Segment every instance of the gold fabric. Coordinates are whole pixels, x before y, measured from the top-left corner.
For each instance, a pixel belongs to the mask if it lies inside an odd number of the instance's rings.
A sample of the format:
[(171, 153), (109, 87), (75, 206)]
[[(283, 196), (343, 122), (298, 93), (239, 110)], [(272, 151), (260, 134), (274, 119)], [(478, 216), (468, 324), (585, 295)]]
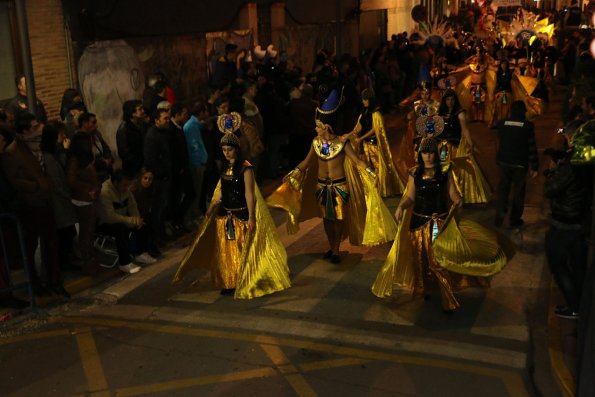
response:
[(366, 165), (376, 171), (379, 167), (379, 155), (378, 144), (374, 144), (363, 140), (363, 149), (362, 158)]
[(463, 202), (469, 204), (479, 204), (488, 202), (493, 193), (489, 183), (478, 164), (465, 137), (463, 136), (456, 152), (456, 156), (453, 160), (453, 165), (454, 177), (457, 185), (463, 198)]
[[(344, 165), (350, 196), (348, 203), (348, 213), (346, 218), (349, 240), (352, 245), (376, 246), (392, 240), (396, 232), (396, 225), (392, 216), (379, 194), (375, 186), (375, 179), (364, 170), (360, 170), (347, 156)], [(288, 174), (281, 186), (267, 198), (267, 204), (282, 209), (288, 212), (287, 228), (289, 233), (296, 233), (299, 229), (299, 222), (320, 215), (315, 198), (317, 167), (317, 162), (307, 172), (295, 170)]]
[(404, 189), (404, 185), (397, 172), (394, 164), (387, 136), (383, 118), (381, 113), (377, 111), (373, 113), (372, 118), (378, 144), (378, 166), (374, 167), (378, 180), (378, 187), (381, 197), (388, 197), (398, 195), (402, 193)]
[[(286, 251), (279, 237), (273, 220), (257, 185), (255, 183), (254, 192), (256, 201), (255, 212), (256, 225), (255, 229), (244, 236), (241, 246), (235, 252), (232, 247), (223, 246), (225, 235), (220, 233), (220, 226), (213, 212), (210, 216), (204, 219), (198, 231), (194, 241), (187, 251), (173, 279), (173, 283), (179, 282), (187, 273), (196, 268), (206, 268), (216, 274), (225, 275), (230, 271), (231, 266), (221, 270), (223, 256), (229, 256), (233, 258), (241, 251), (238, 263), (234, 298), (239, 299), (249, 299), (273, 293), (291, 287)], [(220, 190), (220, 182), (215, 191), (216, 196)], [(232, 280), (230, 276), (225, 276), (227, 280)], [(219, 277), (214, 275), (213, 280)]]
[(307, 170), (302, 171), (295, 169), (286, 175), (284, 181), (272, 194), (267, 197), (266, 201), (269, 206), (282, 209), (287, 212), (288, 216), (286, 226), (288, 234), (296, 234), (299, 230), (299, 223), (312, 218), (321, 216), (314, 192), (317, 186), (317, 174), (318, 166), (317, 162)]
[(460, 219), (457, 211), (452, 209), (440, 234), (433, 244), (434, 255), (442, 267), (450, 271), (461, 274), (486, 277), (498, 273), (514, 255), (514, 248), (510, 240), (469, 219)]
[[(466, 110), (469, 115), (471, 111), (473, 99), (471, 88), (472, 88), (472, 78), (471, 73), (467, 73), (466, 77), (462, 78), (456, 88), (456, 92), (461, 106)], [(483, 120), (491, 120), (493, 109), (492, 105), (494, 100), (493, 93), (496, 82), (496, 72), (488, 68), (485, 75), (486, 76), (485, 87), (482, 87), (486, 94), (484, 105), (484, 115)]]
[(463, 135), (459, 146), (447, 141), (441, 141), (439, 144), (439, 152), (441, 155), (443, 148), (446, 149), (446, 162), (452, 162), (453, 168), (453, 176), (458, 190), (462, 197), (464, 203), (473, 204), (487, 203), (492, 194), (492, 189), (475, 159), (468, 143)]
[(416, 158), (417, 154), (415, 150), (416, 126), (415, 127), (416, 119), (408, 120), (407, 129), (400, 142), (398, 154), (397, 163), (401, 176), (405, 178), (407, 177), (407, 171), (411, 168), (415, 166), (417, 162)]
[[(513, 100), (512, 93), (505, 91), (500, 91), (495, 94), (493, 104), (492, 117), (490, 120), (490, 124), (494, 125), (493, 124), (500, 120), (507, 119), (510, 115), (510, 105)], [(507, 102), (503, 104), (503, 97), (506, 96)]]
[(237, 279), (239, 272), (241, 255), (248, 230), (247, 223), (233, 216), (229, 217), (233, 225), (235, 233), (235, 240), (230, 240), (226, 238), (226, 224), (229, 216), (217, 217), (215, 219), (215, 231), (216, 235), (221, 237), (215, 240), (216, 246), (215, 250), (218, 252), (218, 266), (211, 268), (211, 279), (213, 284), (216, 288), (225, 289), (235, 288), (237, 283)]
[(445, 310), (452, 310), (456, 309), (460, 306), (454, 294), (449, 271), (440, 266), (434, 255), (432, 244), (432, 229), (435, 221), (441, 228), (444, 221), (440, 219), (436, 219), (425, 223), (424, 226), (409, 233), (413, 248), (413, 266), (414, 280), (413, 295), (423, 295), (427, 293), (429, 284), (437, 281), (442, 299), (442, 305)]
[(538, 79), (534, 77), (515, 75), (511, 82), (511, 86), (514, 100), (523, 100), (527, 109), (526, 117), (530, 120), (546, 112), (547, 104), (539, 98), (531, 96), (538, 84)]
[[(416, 232), (410, 233), (409, 228), (412, 211), (411, 207), (405, 211), (396, 236), (390, 251), (372, 286), (372, 293), (379, 297), (387, 297), (392, 295), (394, 285), (408, 289), (417, 294), (421, 292), (419, 287), (424, 285), (423, 272), (419, 264), (440, 267), (445, 271), (466, 275), (487, 277), (498, 273), (515, 253), (512, 243), (504, 237), (492, 232), (475, 222), (468, 220), (460, 220), (457, 212), (453, 207), (444, 222), (441, 230), (433, 244), (429, 244), (431, 230), (425, 230), (430, 222)], [(438, 279), (439, 283), (449, 280), (451, 291), (473, 285), (488, 285), (487, 280), (476, 280), (451, 274), (446, 277), (441, 269), (442, 279)], [(448, 288), (440, 287), (446, 309), (453, 305)], [(421, 260), (420, 253), (426, 253), (426, 259)], [(430, 273), (437, 274), (430, 269)]]

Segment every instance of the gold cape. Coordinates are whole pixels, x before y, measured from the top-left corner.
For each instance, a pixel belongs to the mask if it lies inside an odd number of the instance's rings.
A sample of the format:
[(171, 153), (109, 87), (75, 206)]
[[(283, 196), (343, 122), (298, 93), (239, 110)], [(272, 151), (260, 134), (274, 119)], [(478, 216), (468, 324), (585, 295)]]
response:
[[(514, 255), (514, 247), (508, 239), (489, 230), (476, 222), (465, 219), (460, 219), (459, 212), (452, 206), (442, 229), (432, 245), (433, 253), (440, 266), (454, 273), (473, 276), (487, 277), (498, 273)], [(413, 249), (409, 229), (412, 211), (412, 207), (406, 210), (398, 227), (398, 231), (390, 251), (372, 286), (372, 293), (379, 297), (387, 297), (392, 295), (394, 285), (412, 290), (415, 279), (413, 259)]]
[(463, 135), (455, 155), (452, 159), (453, 165), (453, 175), (458, 188), (463, 198), (463, 202), (469, 204), (474, 204), (487, 203), (492, 194), (492, 190), (488, 182), (475, 159), (468, 142)]
[[(404, 191), (404, 185), (395, 168), (386, 132), (382, 115), (378, 110), (372, 113), (372, 120), (378, 147), (378, 169), (375, 170), (378, 180), (378, 187), (381, 197), (389, 197), (399, 195)], [(360, 125), (361, 113), (357, 122)], [(364, 134), (368, 131), (362, 131)]]
[[(286, 251), (278, 235), (275, 225), (265, 201), (260, 192), (256, 183), (254, 191), (256, 200), (255, 212), (256, 222), (256, 228), (248, 234), (240, 259), (240, 274), (238, 275), (234, 298), (239, 299), (249, 299), (273, 293), (291, 287)], [(212, 211), (211, 215), (203, 220), (194, 241), (187, 251), (171, 283), (178, 283), (191, 269), (202, 268), (212, 269), (218, 266), (218, 253), (214, 241), (218, 238), (225, 238), (225, 236), (217, 236), (215, 232), (215, 224), (214, 220), (216, 211)], [(220, 190), (220, 182), (215, 190), (214, 197)]]
[[(393, 240), (397, 230), (397, 226), (390, 212), (384, 203), (375, 185), (375, 179), (366, 172), (358, 169), (356, 164), (346, 157), (344, 165), (346, 178), (349, 185), (350, 198), (348, 203), (349, 211), (347, 220), (349, 241), (352, 245), (361, 246), (376, 246)], [(299, 230), (299, 222), (321, 215), (314, 194), (316, 188), (318, 160), (307, 171), (294, 170), (287, 175), (284, 182), (267, 199), (268, 205), (283, 209), (288, 213), (287, 226), (288, 233), (293, 234)]]
[[(488, 121), (492, 119), (493, 106), (492, 105), (494, 98), (494, 91), (496, 84), (496, 72), (490, 69), (486, 69), (486, 86), (484, 89), (486, 92), (486, 99), (484, 103), (484, 118), (482, 119)], [(461, 79), (456, 88), (456, 92), (462, 107), (466, 110), (468, 114), (471, 114), (472, 100), (473, 100), (471, 90), (471, 73), (469, 70), (466, 77)], [(462, 75), (465, 75), (465, 72), (461, 72)]]
[(518, 75), (515, 74), (511, 82), (511, 86), (514, 100), (523, 100), (527, 109), (526, 117), (530, 120), (545, 113), (547, 105), (542, 99), (532, 96), (532, 94), (539, 82), (538, 78)]

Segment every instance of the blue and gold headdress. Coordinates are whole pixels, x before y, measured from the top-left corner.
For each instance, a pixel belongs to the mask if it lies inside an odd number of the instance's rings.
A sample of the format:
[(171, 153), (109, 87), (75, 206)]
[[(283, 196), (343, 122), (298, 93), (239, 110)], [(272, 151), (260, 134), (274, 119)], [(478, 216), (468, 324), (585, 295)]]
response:
[(234, 133), (240, 128), (241, 124), (241, 115), (235, 111), (230, 113), (220, 115), (217, 120), (217, 124), (218, 128), (224, 135), (220, 142), (220, 146), (233, 146), (239, 148), (240, 146), (240, 142), (239, 138)]
[(341, 105), (343, 100), (343, 95), (339, 93), (337, 89), (333, 89), (329, 94), (320, 107), (317, 107), (316, 112), (315, 120), (317, 125), (321, 125), (327, 127), (334, 131), (336, 125), (337, 115), (337, 111)]

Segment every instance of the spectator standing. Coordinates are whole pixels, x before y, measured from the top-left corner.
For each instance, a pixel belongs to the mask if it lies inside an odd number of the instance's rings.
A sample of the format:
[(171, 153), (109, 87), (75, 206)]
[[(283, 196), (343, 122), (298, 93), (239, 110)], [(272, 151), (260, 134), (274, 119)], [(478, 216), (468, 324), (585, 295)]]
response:
[(102, 135), (97, 128), (97, 119), (95, 114), (86, 112), (79, 116), (79, 130), (77, 133), (87, 134), (90, 138), (92, 155), (97, 176), (101, 182), (105, 181), (111, 173), (114, 160), (109, 146), (103, 138)]
[[(5, 255), (0, 255), (0, 289), (8, 288), (9, 284), (9, 275), (6, 270), (10, 268), (12, 257), (10, 247), (11, 243), (14, 239), (14, 232), (8, 228), (7, 224), (0, 224), (3, 234), (0, 240), (0, 252), (6, 252), (8, 259), (8, 263), (3, 262), (6, 260)], [(6, 175), (2, 166), (2, 161), (0, 160), (0, 214), (14, 214), (17, 203), (17, 196)], [(11, 292), (0, 294), (0, 306), (20, 309), (28, 306), (28, 302), (15, 298)], [(0, 159), (5, 150), (7, 144), (5, 138), (9, 141), (14, 138), (12, 132), (0, 125)]]
[(77, 221), (76, 213), (73, 205), (70, 190), (67, 185), (64, 167), (60, 162), (57, 156), (59, 130), (52, 125), (46, 125), (43, 129), (41, 147), (44, 160), (46, 174), (52, 183), (54, 187), (51, 198), (52, 206), (56, 222), (57, 231), (59, 262), (62, 270), (72, 270), (72, 264), (70, 259), (73, 248), (73, 240), (76, 235), (76, 230), (75, 225)]
[(167, 85), (163, 80), (158, 80), (153, 87), (153, 92), (149, 100), (150, 101), (144, 105), (149, 109), (150, 114), (153, 114), (157, 109), (159, 103), (164, 102), (168, 102), (166, 97), (166, 93)]
[(510, 192), (512, 188), (512, 202), (510, 214), (510, 227), (518, 227), (524, 223), (522, 218), (524, 205), (527, 171), (532, 179), (536, 177), (539, 167), (534, 128), (533, 123), (526, 120), (526, 107), (523, 101), (514, 101), (511, 105), (511, 117), (498, 122), (498, 137), (499, 141), (496, 158), (500, 173), (500, 180), (498, 188), (497, 213), (494, 224), (501, 227), (508, 208)]
[(317, 104), (313, 99), (313, 87), (309, 84), (303, 84), (301, 88), (301, 95), (296, 98), (291, 99), (288, 106), (289, 124), (289, 142), (291, 149), (289, 154), (290, 166), (293, 167), (300, 163), (307, 154), (311, 145), (313, 137), (315, 136), (315, 121), (311, 114), (315, 114)]
[(143, 144), (143, 152), (145, 167), (153, 171), (154, 176), (155, 200), (152, 215), (151, 224), (154, 229), (154, 235), (157, 244), (163, 245), (165, 240), (165, 219), (169, 205), (169, 197), (171, 188), (172, 172), (173, 168), (169, 137), (169, 129), (170, 117), (169, 112), (163, 109), (158, 109), (153, 116), (153, 123), (149, 128)]
[(218, 59), (215, 64), (213, 74), (210, 81), (210, 86), (220, 88), (227, 86), (235, 82), (237, 75), (237, 69), (236, 60), (238, 47), (234, 44), (227, 44), (225, 47), (225, 54)]
[(194, 199), (189, 209), (190, 220), (197, 221), (204, 213), (199, 206), (204, 193), (203, 188), (204, 176), (208, 159), (208, 154), (202, 136), (207, 134), (206, 125), (209, 115), (206, 104), (202, 102), (196, 102), (192, 107), (190, 119), (184, 125), (183, 129), (188, 151), (188, 155), (190, 166), (190, 176), (191, 174), (194, 190)]
[(83, 104), (82, 96), (80, 95), (79, 91), (73, 88), (67, 88), (64, 92), (62, 98), (60, 108), (60, 118), (65, 123), (68, 116), (69, 111), (73, 105), (78, 104)]
[[(47, 275), (47, 284), (50, 291), (68, 297), (68, 293), (62, 286), (59, 266), (56, 233), (56, 224), (51, 203), (53, 186), (45, 174), (42, 165), (29, 149), (27, 145), (18, 138), (7, 134), (3, 134), (6, 145), (1, 157), (1, 162), (9, 182), (15, 190), (17, 195), (17, 201), (16, 214), (23, 228), (25, 243), (26, 265), (30, 275), (34, 292), (39, 295), (48, 295), (48, 290), (43, 287), (35, 265), (35, 253), (39, 241), (41, 245), (41, 258), (43, 267)], [(35, 134), (43, 128), (43, 124), (34, 118), (27, 117), (28, 125), (21, 119), (17, 123), (21, 134)]]
[(33, 113), (37, 120), (42, 123), (47, 123), (47, 114), (43, 103), (37, 98), (35, 100), (35, 109), (29, 109), (27, 94), (27, 83), (24, 74), (20, 74), (15, 77), (15, 83), (17, 90), (17, 95), (10, 100), (7, 105), (7, 109), (11, 111), (16, 119), (22, 114), (27, 113)]
[(145, 113), (141, 100), (128, 100), (123, 105), (123, 120), (117, 130), (116, 137), (118, 154), (122, 162), (122, 167), (124, 171), (133, 175), (138, 175), (144, 163), (143, 154), (143, 143), (145, 132)]
[(96, 220), (96, 212), (95, 203), (99, 195), (101, 184), (97, 176), (93, 160), (93, 154), (91, 150), (91, 137), (84, 133), (76, 133), (72, 138), (66, 170), (66, 179), (71, 192), (72, 202), (74, 206), (79, 226), (78, 247), (81, 257), (83, 271), (91, 275), (96, 273), (98, 269), (94, 257), (94, 253), (93, 240), (95, 232)]
[(584, 181), (589, 177), (583, 174), (587, 167), (571, 165), (568, 152), (550, 150), (546, 150), (552, 157), (552, 164), (546, 172), (546, 178), (544, 186), (544, 194), (550, 201), (551, 214), (549, 219), (550, 227), (545, 236), (545, 249), (549, 267), (556, 282), (566, 301), (566, 305), (558, 306), (555, 310), (556, 315), (563, 318), (577, 319), (579, 315), (580, 305), (584, 279), (586, 274), (588, 248), (587, 243), (588, 234), (584, 223), (586, 216), (589, 212), (589, 196)]
[(172, 162), (172, 181), (170, 201), (171, 217), (173, 227), (177, 230), (181, 230), (185, 228), (191, 230), (187, 213), (194, 199), (195, 193), (193, 187), (192, 177), (190, 174), (190, 166), (188, 148), (183, 128), (189, 117), (188, 109), (186, 105), (179, 102), (172, 106), (171, 113), (171, 118), (169, 127), (170, 131), (169, 137)]

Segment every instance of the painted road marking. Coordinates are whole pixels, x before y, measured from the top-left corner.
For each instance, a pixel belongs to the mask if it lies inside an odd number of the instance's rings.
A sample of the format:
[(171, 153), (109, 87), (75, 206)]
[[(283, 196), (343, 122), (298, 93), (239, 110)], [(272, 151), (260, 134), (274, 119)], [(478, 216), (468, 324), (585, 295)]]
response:
[(90, 327), (75, 329), (75, 335), (81, 359), (89, 390), (94, 397), (99, 397), (110, 396), (108, 382), (107, 382), (101, 361)]

